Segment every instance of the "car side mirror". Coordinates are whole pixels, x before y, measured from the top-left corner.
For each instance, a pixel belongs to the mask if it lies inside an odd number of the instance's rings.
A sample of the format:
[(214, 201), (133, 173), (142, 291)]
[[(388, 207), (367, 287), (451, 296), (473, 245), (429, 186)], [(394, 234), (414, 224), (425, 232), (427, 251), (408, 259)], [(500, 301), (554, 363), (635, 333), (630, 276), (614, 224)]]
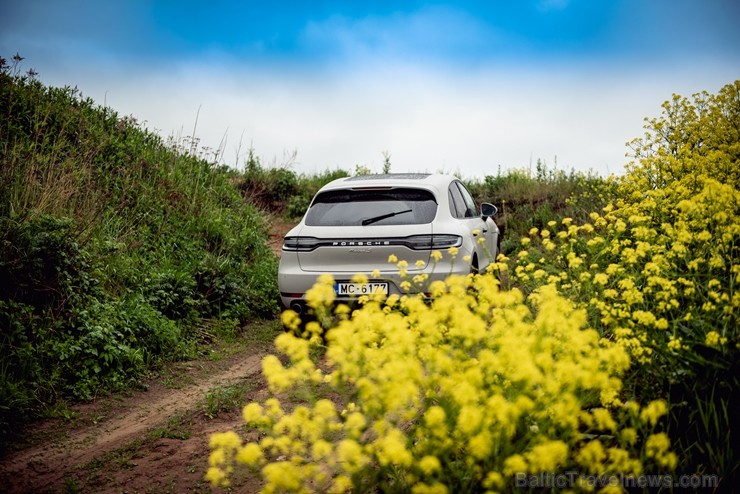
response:
[(482, 203), (481, 206), (481, 216), (485, 219), (489, 217), (494, 216), (497, 212), (497, 208), (495, 205), (488, 203)]

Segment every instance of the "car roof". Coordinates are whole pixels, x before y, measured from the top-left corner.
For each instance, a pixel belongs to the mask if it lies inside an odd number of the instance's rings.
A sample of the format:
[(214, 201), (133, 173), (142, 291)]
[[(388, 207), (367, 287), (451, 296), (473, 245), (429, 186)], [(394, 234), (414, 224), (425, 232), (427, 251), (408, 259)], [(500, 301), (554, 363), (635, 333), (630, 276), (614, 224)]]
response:
[(457, 180), (454, 176), (440, 174), (418, 173), (392, 173), (388, 174), (361, 175), (337, 179), (327, 184), (320, 191), (353, 188), (400, 187), (419, 187), (429, 189), (435, 189), (439, 191), (445, 190), (452, 181)]

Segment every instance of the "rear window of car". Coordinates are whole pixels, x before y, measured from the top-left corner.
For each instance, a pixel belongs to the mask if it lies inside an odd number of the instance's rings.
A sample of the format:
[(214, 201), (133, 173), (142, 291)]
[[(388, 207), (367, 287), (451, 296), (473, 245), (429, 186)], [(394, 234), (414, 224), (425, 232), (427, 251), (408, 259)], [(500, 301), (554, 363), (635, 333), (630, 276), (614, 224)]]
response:
[(406, 225), (430, 223), (436, 215), (437, 203), (433, 194), (427, 190), (407, 188), (379, 189), (381, 190), (353, 189), (327, 191), (317, 195), (307, 213), (305, 223), (310, 226), (354, 226), (387, 225)]

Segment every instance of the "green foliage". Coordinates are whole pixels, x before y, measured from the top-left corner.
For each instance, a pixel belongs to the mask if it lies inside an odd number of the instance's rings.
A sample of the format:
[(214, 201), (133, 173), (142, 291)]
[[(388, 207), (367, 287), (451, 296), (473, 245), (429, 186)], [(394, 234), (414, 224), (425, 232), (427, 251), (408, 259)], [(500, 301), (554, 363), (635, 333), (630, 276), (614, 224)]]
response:
[(310, 202), (314, 196), (322, 186), (338, 178), (348, 177), (349, 173), (341, 169), (328, 170), (312, 175), (302, 175), (298, 177), (300, 193), (290, 197), (288, 201), (285, 213), (288, 218), (295, 219), (299, 219), (304, 215), (310, 204)]
[(579, 173), (572, 171), (568, 174), (562, 171), (549, 170), (538, 160), (537, 176), (533, 177), (527, 170), (511, 169), (506, 174), (488, 175), (482, 180), (467, 180), (466, 185), (478, 202), (490, 202), (497, 206), (499, 212), (495, 219), (503, 235), (501, 249), (505, 253), (515, 252), (520, 246), (520, 240), (532, 228), (544, 228), (549, 222), (568, 217), (578, 220), (587, 220), (589, 212), (602, 208), (612, 196), (616, 186), (612, 179), (605, 179), (596, 175)]
[(390, 152), (384, 150), (383, 154), (384, 160), (383, 159), (382, 173), (385, 174), (389, 174), (391, 171), (391, 156)]
[(217, 386), (209, 390), (198, 406), (209, 419), (214, 419), (224, 412), (230, 412), (241, 407), (246, 400), (247, 394), (256, 387), (254, 382), (242, 382), (221, 386)]
[(278, 214), (284, 215), (291, 220), (296, 220), (303, 216), (316, 192), (324, 185), (335, 179), (350, 176), (346, 171), (339, 169), (319, 173), (311, 175), (297, 175), (287, 167), (269, 168), (264, 168), (251, 149), (248, 156), (244, 175), (235, 179), (237, 187), (248, 201), (262, 208)]
[(265, 168), (261, 165), (259, 158), (255, 156), (254, 150), (250, 148), (244, 174), (239, 180), (237, 186), (251, 203), (265, 209), (279, 209), (286, 198), (291, 197), (298, 192), (298, 179), (295, 173), (287, 167)]
[[(165, 143), (156, 135), (140, 127), (134, 118), (122, 117), (82, 96), (77, 89), (45, 87), (30, 74), (20, 74), (18, 57), (9, 65), (3, 58), (0, 63), (0, 280), (0, 433), (4, 439), (25, 419), (34, 417), (61, 398), (85, 399), (130, 384), (161, 359), (181, 359), (193, 355), (201, 334), (202, 320), (228, 320), (231, 325), (274, 314), (277, 309), (276, 260), (266, 244), (267, 226), (263, 215), (242, 196), (244, 178), (238, 172), (213, 165), (177, 143)], [(296, 189), (296, 177), (287, 169), (266, 173), (274, 197), (286, 197)]]

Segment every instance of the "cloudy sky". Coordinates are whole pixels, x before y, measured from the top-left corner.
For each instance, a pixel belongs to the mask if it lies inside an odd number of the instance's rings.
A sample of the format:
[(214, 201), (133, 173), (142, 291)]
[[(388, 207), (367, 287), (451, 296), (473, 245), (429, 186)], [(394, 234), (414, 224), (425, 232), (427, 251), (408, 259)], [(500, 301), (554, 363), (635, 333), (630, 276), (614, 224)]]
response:
[(623, 172), (627, 141), (642, 135), (643, 118), (660, 115), (660, 104), (674, 93), (689, 96), (703, 90), (713, 93), (740, 76), (740, 3), (736, 0), (642, 0), (336, 1), (306, 1), (31, 0), (4, 2), (0, 10), (0, 56), (9, 59), (17, 52), (24, 57), (23, 69), (34, 69), (43, 83), (54, 86), (76, 86), (87, 96), (121, 114), (134, 116), (149, 129), (176, 140), (196, 135), (202, 148), (220, 151), (220, 162), (241, 168), (250, 145), (265, 166), (289, 165), (300, 174), (338, 168), (353, 171), (358, 164), (380, 172), (385, 153), (390, 154), (393, 171), (446, 171), (471, 179), (532, 166), (539, 160), (559, 169), (606, 174)]

